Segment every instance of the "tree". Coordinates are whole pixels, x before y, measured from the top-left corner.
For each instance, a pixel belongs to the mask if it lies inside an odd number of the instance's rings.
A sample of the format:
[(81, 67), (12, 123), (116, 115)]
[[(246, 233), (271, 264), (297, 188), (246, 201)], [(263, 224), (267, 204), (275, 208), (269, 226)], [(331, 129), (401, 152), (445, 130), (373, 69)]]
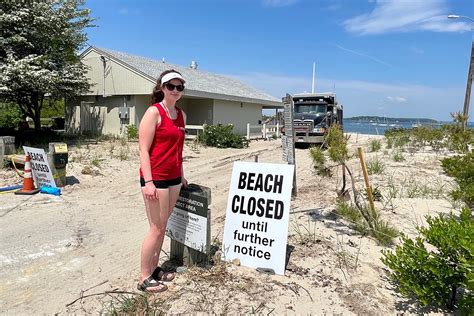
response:
[(85, 46), (87, 38), (84, 29), (91, 26), (90, 10), (81, 7), (85, 4), (83, 0), (58, 0), (44, 1), (33, 0), (29, 1), (0, 1), (0, 98), (5, 102), (16, 102), (24, 116), (29, 116), (34, 119), (35, 129), (41, 128), (40, 119), (41, 110), (46, 96), (55, 99), (71, 97), (82, 92), (86, 92), (89, 87), (85, 75), (86, 67), (80, 62), (77, 52)]

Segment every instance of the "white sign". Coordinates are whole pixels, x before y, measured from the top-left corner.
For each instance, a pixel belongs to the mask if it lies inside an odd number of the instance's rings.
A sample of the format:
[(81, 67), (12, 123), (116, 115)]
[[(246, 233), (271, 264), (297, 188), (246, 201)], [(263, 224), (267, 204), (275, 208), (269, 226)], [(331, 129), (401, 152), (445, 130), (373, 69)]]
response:
[(223, 259), (228, 260), (239, 259), (242, 265), (257, 268), (271, 268), (278, 274), (284, 275), (285, 265), (290, 207), (294, 165), (244, 162), (234, 162), (227, 205), (223, 242)]
[(51, 169), (48, 162), (48, 158), (44, 150), (44, 149), (35, 148), (23, 146), (25, 153), (30, 156), (31, 160), (31, 167), (35, 183), (38, 188), (45, 186), (50, 187), (57, 187), (55, 182), (53, 176)]
[(282, 147), (283, 151), (282, 156), (283, 161), (287, 162), (290, 164), (294, 164), (295, 162), (293, 152), (294, 154), (294, 148), (293, 137), (289, 137), (285, 135), (282, 135), (281, 140)]
[(171, 238), (187, 246), (207, 254), (208, 244), (207, 238), (208, 220), (208, 202), (205, 197), (182, 190), (179, 195), (178, 200), (170, 217), (166, 229), (166, 235)]

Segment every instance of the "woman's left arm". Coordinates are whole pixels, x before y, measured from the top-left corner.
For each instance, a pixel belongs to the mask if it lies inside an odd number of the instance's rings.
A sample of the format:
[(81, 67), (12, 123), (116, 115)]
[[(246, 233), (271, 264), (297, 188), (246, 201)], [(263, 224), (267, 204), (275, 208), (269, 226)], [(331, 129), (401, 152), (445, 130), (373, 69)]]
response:
[[(181, 180), (183, 187), (187, 188), (188, 183), (187, 179), (184, 176), (184, 170), (183, 165), (182, 163), (181, 172)], [(186, 115), (184, 111), (182, 110), (181, 110), (183, 117), (184, 125), (184, 129), (186, 126)], [(184, 131), (184, 138), (186, 134), (185, 134), (186, 132)], [(184, 145), (183, 147), (182, 151), (184, 149)]]

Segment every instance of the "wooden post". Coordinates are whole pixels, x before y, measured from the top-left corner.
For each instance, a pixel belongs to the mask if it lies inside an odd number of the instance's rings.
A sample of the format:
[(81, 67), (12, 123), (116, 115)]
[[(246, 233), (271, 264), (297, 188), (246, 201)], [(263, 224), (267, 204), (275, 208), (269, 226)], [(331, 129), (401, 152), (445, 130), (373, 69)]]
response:
[(365, 160), (363, 151), (361, 147), (357, 148), (363, 174), (364, 178), (370, 206), (372, 211), (375, 211), (375, 208), (373, 199), (372, 192), (369, 181)]

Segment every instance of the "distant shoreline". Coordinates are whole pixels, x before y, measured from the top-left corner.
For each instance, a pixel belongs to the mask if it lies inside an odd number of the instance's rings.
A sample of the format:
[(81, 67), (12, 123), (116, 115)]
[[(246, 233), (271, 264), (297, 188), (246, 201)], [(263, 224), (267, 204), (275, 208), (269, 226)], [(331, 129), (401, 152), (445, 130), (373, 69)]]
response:
[(344, 120), (362, 122), (388, 122), (392, 123), (396, 122), (403, 123), (439, 123), (439, 121), (433, 119), (423, 118), (395, 118), (391, 117), (369, 116), (356, 116), (354, 117), (344, 118)]

